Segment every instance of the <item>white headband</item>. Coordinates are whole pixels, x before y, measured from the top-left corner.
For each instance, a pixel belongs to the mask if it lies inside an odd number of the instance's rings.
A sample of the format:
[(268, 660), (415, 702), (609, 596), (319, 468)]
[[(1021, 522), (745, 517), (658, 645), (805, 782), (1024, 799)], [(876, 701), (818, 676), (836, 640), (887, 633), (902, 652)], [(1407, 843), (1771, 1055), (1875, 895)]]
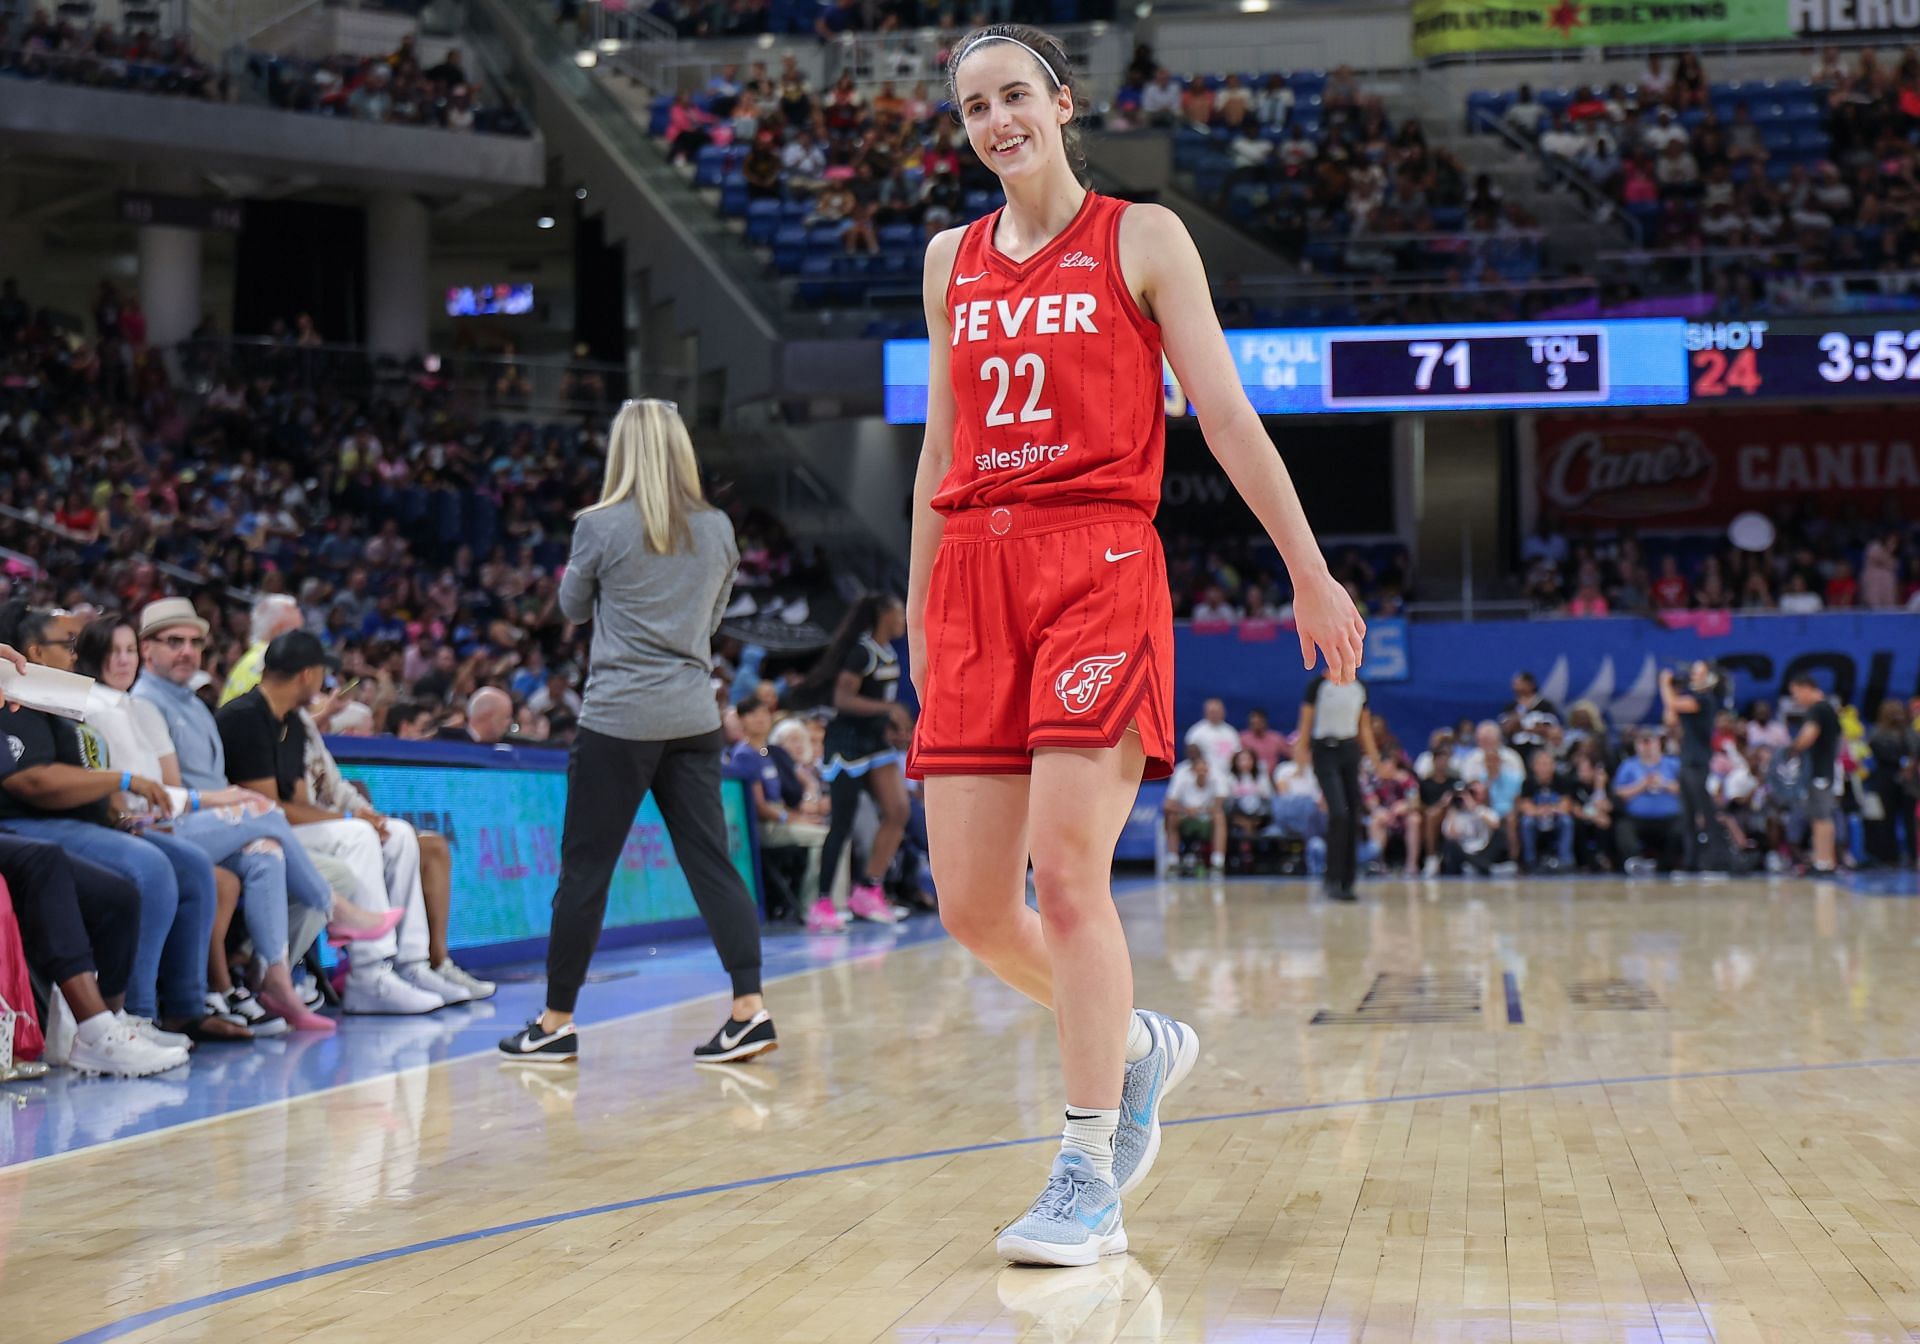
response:
[(1018, 39), (1003, 34), (990, 34), (977, 40), (968, 47), (965, 54), (969, 54), (979, 46), (990, 41), (1000, 41), (1012, 43), (1029, 52), (1042, 66), (1057, 91), (1062, 87), (1060, 80), (1053, 70), (1050, 63), (1035, 49)]

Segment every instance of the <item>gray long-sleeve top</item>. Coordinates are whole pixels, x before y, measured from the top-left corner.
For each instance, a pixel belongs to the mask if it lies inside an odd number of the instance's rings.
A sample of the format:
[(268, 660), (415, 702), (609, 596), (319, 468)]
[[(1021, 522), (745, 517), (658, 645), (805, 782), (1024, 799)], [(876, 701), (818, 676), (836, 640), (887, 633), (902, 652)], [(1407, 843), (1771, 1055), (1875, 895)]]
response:
[(593, 622), (590, 671), (580, 722), (583, 728), (628, 741), (664, 741), (716, 730), (721, 722), (711, 683), (711, 641), (730, 596), (738, 555), (732, 524), (722, 511), (707, 508), (688, 515), (692, 545), (665, 556), (648, 551), (638, 506), (616, 505), (584, 515), (576, 523), (569, 561), (560, 586), (559, 605), (568, 619), (576, 623)]

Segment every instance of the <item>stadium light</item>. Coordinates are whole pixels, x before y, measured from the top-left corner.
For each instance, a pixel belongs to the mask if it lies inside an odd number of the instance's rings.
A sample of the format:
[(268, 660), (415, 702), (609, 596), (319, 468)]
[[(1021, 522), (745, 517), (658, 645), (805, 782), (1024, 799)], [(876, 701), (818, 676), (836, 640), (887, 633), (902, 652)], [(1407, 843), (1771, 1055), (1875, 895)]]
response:
[(555, 227), (556, 223), (554, 216), (542, 215), (536, 219), (536, 227), (543, 230), (549, 230)]
[(598, 58), (597, 53), (592, 50), (583, 50), (576, 53), (575, 57), (576, 63), (581, 69), (593, 69), (597, 64)]

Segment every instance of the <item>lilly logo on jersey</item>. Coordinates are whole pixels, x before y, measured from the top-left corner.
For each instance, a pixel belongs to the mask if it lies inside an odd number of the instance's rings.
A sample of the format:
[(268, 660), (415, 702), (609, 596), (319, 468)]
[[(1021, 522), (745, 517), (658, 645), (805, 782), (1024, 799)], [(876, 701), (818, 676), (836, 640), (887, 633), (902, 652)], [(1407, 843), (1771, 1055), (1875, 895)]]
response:
[(1082, 252), (1076, 250), (1068, 253), (1062, 260), (1060, 264), (1060, 269), (1079, 268), (1090, 270), (1097, 268), (1099, 263), (1092, 257)]
[(1047, 462), (1058, 460), (1070, 451), (1071, 444), (1039, 444), (1028, 442), (1015, 449), (995, 449), (975, 455), (976, 469), (980, 471), (1001, 470), (1021, 470)]
[(1055, 683), (1055, 691), (1069, 714), (1085, 714), (1093, 709), (1102, 690), (1114, 680), (1115, 672), (1126, 659), (1126, 652), (1087, 657), (1060, 674)]

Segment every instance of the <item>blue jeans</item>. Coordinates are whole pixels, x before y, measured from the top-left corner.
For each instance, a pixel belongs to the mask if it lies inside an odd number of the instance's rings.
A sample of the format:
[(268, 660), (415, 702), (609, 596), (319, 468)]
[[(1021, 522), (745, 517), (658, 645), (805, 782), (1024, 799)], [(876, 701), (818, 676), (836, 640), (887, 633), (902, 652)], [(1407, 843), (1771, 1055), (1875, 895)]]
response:
[(204, 1017), (209, 942), (216, 902), (213, 864), (195, 844), (158, 831), (140, 838), (105, 826), (65, 817), (10, 818), (8, 830), (57, 843), (74, 855), (105, 867), (132, 881), (140, 892), (140, 927), (126, 995), (126, 1011), (134, 1016), (197, 1019)]
[[(332, 892), (304, 848), (294, 836), (283, 812), (277, 809), (259, 816), (234, 815), (228, 808), (182, 814), (171, 823), (171, 834), (200, 848), (210, 860), (234, 872), (242, 881), (242, 914), (256, 952), (270, 963), (289, 959), (289, 900), (317, 911), (323, 925), (332, 905)], [(279, 845), (279, 854), (249, 848), (259, 841), (272, 841)]]
[(1562, 869), (1572, 868), (1573, 862), (1574, 828), (1570, 818), (1561, 817), (1550, 825), (1522, 817), (1520, 825), (1524, 862), (1529, 871), (1537, 867), (1536, 859), (1539, 835), (1550, 830), (1554, 838), (1558, 861)]

